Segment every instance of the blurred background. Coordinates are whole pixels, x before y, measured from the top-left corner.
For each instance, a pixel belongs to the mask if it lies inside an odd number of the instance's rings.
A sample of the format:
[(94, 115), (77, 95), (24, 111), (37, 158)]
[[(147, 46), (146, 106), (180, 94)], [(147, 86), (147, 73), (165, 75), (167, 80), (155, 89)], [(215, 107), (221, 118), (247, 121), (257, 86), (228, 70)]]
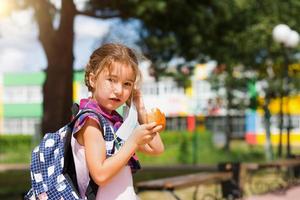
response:
[[(167, 129), (161, 134), (166, 147), (165, 153), (157, 158), (138, 154), (145, 169), (135, 176), (135, 182), (201, 171), (206, 172), (216, 171), (220, 163), (272, 163), (283, 160), (298, 160), (300, 153), (300, 55), (299, 47), (300, 5), (299, 0), (226, 0), (222, 1), (206, 0), (130, 0), (126, 1), (116, 0), (107, 1), (87, 0), (0, 0), (0, 199), (17, 199), (30, 188), (29, 166), (31, 149), (37, 145), (45, 133), (55, 131), (67, 123), (71, 116), (71, 104), (89, 95), (84, 83), (84, 68), (93, 50), (105, 43), (112, 42), (121, 43), (133, 48), (140, 54), (140, 68), (143, 74), (143, 82), (141, 86), (147, 110), (157, 106), (167, 115)], [(282, 175), (274, 176), (278, 171), (270, 170), (266, 185), (277, 180), (276, 184), (271, 187), (251, 191), (252, 178), (243, 190), (245, 197), (288, 186), (292, 180), (298, 182), (294, 176), (286, 178), (286, 169), (282, 169)], [(167, 198), (148, 192), (141, 194), (142, 199)], [(191, 199), (189, 189), (178, 192), (187, 199)]]

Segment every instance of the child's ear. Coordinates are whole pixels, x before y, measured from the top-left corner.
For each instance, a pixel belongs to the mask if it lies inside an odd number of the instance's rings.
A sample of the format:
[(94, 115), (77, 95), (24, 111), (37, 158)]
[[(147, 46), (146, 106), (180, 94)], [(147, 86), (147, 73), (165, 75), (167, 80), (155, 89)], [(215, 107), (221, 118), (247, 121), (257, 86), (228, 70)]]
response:
[(90, 73), (89, 76), (89, 83), (92, 88), (95, 88), (96, 79), (94, 74), (92, 73)]

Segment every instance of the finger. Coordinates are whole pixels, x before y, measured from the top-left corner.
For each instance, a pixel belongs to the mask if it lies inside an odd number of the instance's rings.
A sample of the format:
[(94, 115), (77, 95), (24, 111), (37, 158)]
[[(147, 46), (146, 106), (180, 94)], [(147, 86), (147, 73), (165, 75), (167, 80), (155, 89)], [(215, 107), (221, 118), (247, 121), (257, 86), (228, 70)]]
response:
[(153, 138), (153, 136), (152, 135), (148, 135), (148, 140), (152, 140)]
[(162, 130), (163, 126), (161, 125), (157, 125), (159, 126), (154, 127), (152, 131), (154, 132), (158, 132)]
[(138, 96), (141, 95), (141, 92), (139, 87), (138, 86), (134, 86), (136, 87), (133, 89), (134, 94)]
[(154, 136), (150, 135), (148, 135), (147, 138), (147, 142), (149, 142), (153, 140)]
[(146, 129), (148, 129), (148, 130), (152, 129), (157, 125), (156, 122), (152, 122), (150, 123), (144, 124)]

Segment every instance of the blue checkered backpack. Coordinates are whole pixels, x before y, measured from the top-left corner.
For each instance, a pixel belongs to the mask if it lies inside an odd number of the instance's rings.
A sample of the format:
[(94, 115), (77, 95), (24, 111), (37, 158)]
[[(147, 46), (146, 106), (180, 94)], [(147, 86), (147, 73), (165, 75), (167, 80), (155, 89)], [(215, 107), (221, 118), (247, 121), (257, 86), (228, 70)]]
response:
[[(71, 145), (72, 130), (76, 121), (82, 114), (90, 112), (95, 114), (98, 118), (101, 124), (101, 127), (105, 127), (104, 133), (105, 131), (107, 133), (111, 131), (108, 123), (104, 117), (98, 113), (90, 109), (82, 110), (75, 116), (71, 122), (54, 133), (47, 133), (36, 148), (32, 152), (30, 170), (32, 187), (25, 196), (25, 200), (35, 200), (41, 194), (47, 197), (43, 199), (54, 200), (70, 200), (81, 199), (79, 193), (74, 162)], [(87, 189), (86, 194), (88, 200), (95, 199), (98, 187), (91, 178)], [(77, 108), (73, 106), (72, 110), (77, 109), (76, 114), (78, 111), (78, 104)], [(103, 138), (107, 141), (107, 136)], [(110, 136), (109, 140), (111, 140)]]

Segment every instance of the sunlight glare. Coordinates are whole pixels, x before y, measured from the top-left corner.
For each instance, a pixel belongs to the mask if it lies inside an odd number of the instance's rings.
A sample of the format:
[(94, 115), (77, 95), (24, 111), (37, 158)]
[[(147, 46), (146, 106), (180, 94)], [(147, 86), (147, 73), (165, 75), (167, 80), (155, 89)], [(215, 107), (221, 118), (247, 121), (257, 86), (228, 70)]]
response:
[(11, 8), (11, 7), (8, 0), (0, 0), (0, 17), (6, 16), (8, 15)]

